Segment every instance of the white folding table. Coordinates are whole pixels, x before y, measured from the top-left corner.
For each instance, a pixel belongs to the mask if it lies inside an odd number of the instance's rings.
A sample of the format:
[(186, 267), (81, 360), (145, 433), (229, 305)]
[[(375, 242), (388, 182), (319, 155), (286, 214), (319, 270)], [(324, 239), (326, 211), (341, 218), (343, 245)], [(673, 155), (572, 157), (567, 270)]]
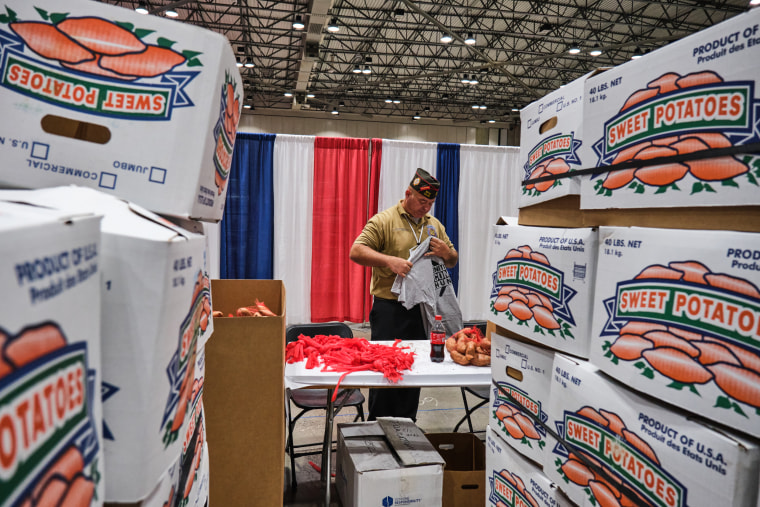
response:
[[(430, 360), (430, 344), (428, 340), (418, 341), (402, 341), (398, 346), (409, 347), (408, 351), (415, 352), (415, 360), (410, 371), (403, 371), (403, 379), (397, 383), (390, 382), (380, 372), (362, 371), (349, 373), (338, 388), (358, 388), (381, 387), (393, 388), (408, 387), (482, 387), (491, 385), (491, 367), (462, 366), (452, 361), (447, 352), (443, 362), (435, 363)], [(308, 388), (319, 388), (328, 389), (328, 406), (326, 412), (324, 443), (323, 449), (331, 449), (334, 418), (335, 414), (332, 397), (337, 382), (342, 372), (322, 372), (320, 367), (306, 370), (305, 361), (285, 365), (285, 385), (291, 389)], [(330, 468), (331, 452), (322, 452), (321, 479), (325, 489), (325, 507), (330, 507)], [(372, 341), (373, 344), (393, 345), (393, 341)]]

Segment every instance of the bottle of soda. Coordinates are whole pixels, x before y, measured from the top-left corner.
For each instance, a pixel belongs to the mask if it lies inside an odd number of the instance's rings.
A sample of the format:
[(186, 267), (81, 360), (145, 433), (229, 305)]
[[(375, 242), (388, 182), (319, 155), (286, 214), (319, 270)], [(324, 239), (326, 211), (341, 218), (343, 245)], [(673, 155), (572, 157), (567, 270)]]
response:
[(434, 323), (432, 327), (430, 336), (431, 346), (430, 359), (434, 362), (443, 362), (444, 358), (444, 350), (446, 337), (444, 325), (443, 324), (441, 315), (436, 315)]

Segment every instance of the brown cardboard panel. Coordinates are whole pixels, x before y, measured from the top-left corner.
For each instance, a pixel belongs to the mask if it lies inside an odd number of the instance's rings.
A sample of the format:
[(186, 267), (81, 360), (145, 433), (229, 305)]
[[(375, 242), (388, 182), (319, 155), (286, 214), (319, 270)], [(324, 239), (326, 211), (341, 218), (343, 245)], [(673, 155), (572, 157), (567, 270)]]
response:
[(444, 470), (443, 491), (443, 507), (482, 507), (485, 503), (485, 444), (476, 436), (469, 433), (441, 433), (437, 434), (427, 434), (426, 436), (446, 462)]
[(238, 307), (252, 304), (258, 297), (281, 317), (239, 317), (214, 319), (214, 332), (206, 346), (206, 373), (204, 387), (204, 402), (206, 411), (207, 437), (210, 445), (214, 450), (210, 463), (210, 503), (226, 506), (257, 506), (268, 507), (282, 504), (284, 481), (285, 422), (284, 413), (284, 347), (285, 323), (284, 312), (285, 290), (281, 281), (267, 280), (212, 280), (212, 307), (229, 314)]
[(518, 221), (520, 225), (555, 227), (635, 226), (642, 227), (708, 230), (730, 230), (752, 232), (760, 232), (760, 206), (646, 208), (593, 210), (580, 210), (580, 196), (568, 196), (520, 209)]
[(563, 197), (526, 207), (520, 208), (518, 216), (518, 225), (562, 227), (584, 227), (583, 214), (580, 209), (580, 195), (569, 195)]

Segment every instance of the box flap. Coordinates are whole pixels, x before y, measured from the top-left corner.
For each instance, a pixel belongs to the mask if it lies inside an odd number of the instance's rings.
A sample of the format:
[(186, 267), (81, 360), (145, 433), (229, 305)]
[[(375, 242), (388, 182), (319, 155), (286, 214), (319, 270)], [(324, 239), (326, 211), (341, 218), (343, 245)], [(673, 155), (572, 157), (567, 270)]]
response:
[(500, 216), (497, 220), (496, 225), (517, 225), (518, 223), (518, 219), (517, 217), (507, 216)]
[(361, 473), (382, 470), (392, 470), (402, 468), (396, 459), (384, 437), (370, 436), (353, 438), (344, 440), (344, 447), (351, 457), (357, 472)]
[(396, 453), (403, 466), (415, 466), (431, 464), (445, 464), (445, 461), (425, 436), (421, 429), (415, 425), (411, 419), (405, 418), (377, 418), (378, 422), (382, 428), (390, 445)]

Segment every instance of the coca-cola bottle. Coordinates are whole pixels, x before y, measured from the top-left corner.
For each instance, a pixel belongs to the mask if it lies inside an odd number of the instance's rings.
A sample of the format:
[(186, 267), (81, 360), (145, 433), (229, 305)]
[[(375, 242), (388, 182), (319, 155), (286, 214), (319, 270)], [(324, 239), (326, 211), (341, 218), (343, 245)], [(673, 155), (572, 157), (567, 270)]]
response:
[(443, 324), (441, 315), (436, 315), (431, 331), (430, 338), (431, 347), (430, 358), (432, 362), (443, 362), (444, 358), (444, 350), (446, 337), (444, 325)]

